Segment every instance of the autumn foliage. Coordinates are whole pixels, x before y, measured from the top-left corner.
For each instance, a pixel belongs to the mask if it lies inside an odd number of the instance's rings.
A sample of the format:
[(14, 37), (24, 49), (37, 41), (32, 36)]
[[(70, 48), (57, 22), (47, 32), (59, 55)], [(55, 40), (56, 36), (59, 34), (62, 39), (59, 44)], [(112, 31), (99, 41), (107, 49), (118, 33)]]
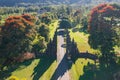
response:
[(41, 22), (47, 24), (49, 24), (51, 21), (51, 19), (48, 14), (42, 14), (41, 17)]
[(109, 11), (113, 11), (115, 8), (109, 4), (101, 4), (92, 9), (91, 13), (92, 15), (95, 11), (99, 13), (103, 13)]
[(101, 4), (97, 6), (92, 9), (90, 13), (90, 17), (89, 22), (93, 22), (91, 21), (94, 20), (95, 17), (98, 17), (98, 15), (103, 14), (111, 14), (115, 9), (112, 5), (108, 4)]
[(27, 23), (29, 25), (34, 25), (33, 21), (34, 22), (35, 21), (35, 17), (28, 14), (24, 14), (20, 16), (10, 16), (10, 17), (6, 19), (5, 24), (5, 26), (9, 26), (12, 25), (12, 26), (17, 28), (18, 27), (25, 27), (25, 24), (23, 23)]
[(89, 24), (87, 25), (89, 25), (88, 29), (90, 34), (89, 39), (89, 43), (91, 47), (95, 49), (99, 49), (101, 51), (102, 55), (102, 57), (100, 61), (103, 63), (107, 64), (108, 67), (111, 64), (115, 63), (115, 59), (114, 50), (113, 48), (116, 44), (116, 33), (114, 29), (112, 28), (115, 27), (116, 24), (119, 16), (118, 16), (120, 12), (120, 9), (115, 6), (111, 4), (101, 4), (97, 6), (92, 9), (90, 13)]
[[(36, 19), (34, 16), (27, 14), (22, 14), (24, 15), (16, 16), (12, 16), (8, 17), (5, 21), (5, 23), (1, 28), (1, 37), (2, 35), (0, 42), (1, 43), (0, 46), (0, 55), (4, 58), (11, 58), (16, 57), (20, 55), (24, 55), (25, 58), (27, 59), (33, 57), (29, 54), (28, 56), (28, 53), (25, 56), (25, 53), (28, 52), (31, 52), (32, 48), (32, 41), (33, 41), (35, 37), (37, 32), (36, 31), (36, 27), (35, 29), (34, 23)], [(4, 56), (3, 54), (4, 52)]]

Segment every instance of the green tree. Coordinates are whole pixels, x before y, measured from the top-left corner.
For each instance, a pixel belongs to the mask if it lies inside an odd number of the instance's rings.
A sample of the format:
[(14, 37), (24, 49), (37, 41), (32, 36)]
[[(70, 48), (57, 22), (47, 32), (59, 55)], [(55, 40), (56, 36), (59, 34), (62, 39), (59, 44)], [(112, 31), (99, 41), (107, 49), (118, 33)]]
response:
[(81, 23), (83, 27), (81, 28), (85, 31), (86, 31), (88, 27), (88, 21), (87, 17), (83, 17), (81, 20)]
[(34, 16), (23, 14), (25, 15), (17, 16), (10, 16), (10, 17), (6, 19), (5, 24), (5, 25), (1, 27), (1, 35), (2, 35), (0, 47), (0, 56), (3, 58), (1, 59), (0, 60), (2, 60), (4, 64), (4, 61), (8, 59), (12, 59), (26, 52), (31, 52), (32, 50), (32, 42), (34, 39), (36, 35), (36, 33), (34, 25), (35, 18)]
[(49, 29), (48, 25), (44, 24), (46, 23), (41, 23), (38, 28), (38, 32), (41, 36), (45, 38), (45, 42), (46, 40), (48, 43), (49, 39)]
[(60, 22), (60, 28), (71, 28), (71, 24), (70, 21), (69, 21), (66, 19), (62, 19)]
[(118, 15), (118, 8), (114, 7), (113, 5), (107, 4), (102, 4), (100, 5), (99, 5), (91, 10), (91, 18), (89, 20), (89, 34), (90, 32), (89, 40), (89, 44), (90, 44), (92, 48), (97, 49), (99, 49), (101, 51), (102, 55), (100, 58), (100, 62), (106, 67), (111, 66), (109, 65), (114, 65), (115, 62), (116, 64), (115, 59), (114, 49), (113, 47), (118, 44), (116, 42), (118, 36), (117, 35), (115, 30), (113, 29), (117, 27), (116, 26), (112, 26), (116, 23), (114, 22), (115, 20), (113, 18), (117, 17), (116, 18), (120, 16), (114, 16), (117, 15)]
[(47, 46), (45, 40), (46, 39), (38, 34), (33, 41), (32, 45), (33, 45), (32, 51), (35, 53), (44, 53), (45, 50)]
[(51, 22), (51, 18), (50, 17), (48, 14), (42, 14), (41, 18), (40, 18), (42, 23), (49, 24)]

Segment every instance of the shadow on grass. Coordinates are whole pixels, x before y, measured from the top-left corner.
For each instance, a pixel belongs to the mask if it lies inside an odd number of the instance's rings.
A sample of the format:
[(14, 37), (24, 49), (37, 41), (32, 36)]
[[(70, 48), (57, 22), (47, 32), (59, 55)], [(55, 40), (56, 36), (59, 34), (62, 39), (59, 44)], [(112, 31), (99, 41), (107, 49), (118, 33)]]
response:
[(77, 44), (74, 40), (73, 38), (71, 42), (71, 39), (69, 34), (67, 34), (67, 40), (66, 43), (67, 41), (66, 46), (66, 50), (67, 54), (69, 54), (70, 55), (73, 62), (75, 63), (75, 62), (78, 58), (82, 58), (94, 60), (94, 61), (98, 60), (98, 56), (94, 54), (87, 52), (89, 51), (83, 52), (79, 52), (77, 45)]
[(72, 32), (78, 32), (80, 28), (74, 28), (73, 27)]
[[(102, 68), (93, 64), (88, 64), (88, 66), (84, 67), (84, 75), (80, 76), (79, 80), (120, 80), (120, 78), (118, 79), (113, 79), (117, 76), (114, 75), (119, 71), (120, 71), (120, 67), (119, 69), (120, 66), (112, 66), (108, 68), (103, 67), (105, 68), (102, 67)], [(119, 74), (119, 76), (120, 76), (120, 75)]]
[[(83, 71), (84, 73), (83, 75), (79, 77), (79, 80), (120, 80), (120, 66), (116, 65), (112, 64), (114, 65), (107, 67), (103, 67), (107, 65), (103, 65), (103, 64), (98, 66), (97, 64), (97, 66), (94, 64), (92, 64), (88, 63), (88, 66), (84, 67)], [(67, 51), (69, 55), (70, 55), (73, 62), (74, 64), (78, 58), (83, 58), (87, 59), (87, 58), (95, 61), (95, 64), (97, 60), (99, 60), (98, 56), (88, 52), (89, 51), (84, 52), (80, 53), (82, 52), (78, 52), (80, 51), (78, 50), (76, 42), (74, 42), (74, 38), (71, 42), (70, 36), (71, 35), (67, 34)], [(82, 29), (81, 32), (83, 32)]]
[(84, 34), (88, 34), (88, 30), (83, 28), (81, 28), (80, 27), (79, 32), (84, 32)]
[[(55, 72), (52, 77), (51, 80), (57, 80), (62, 77), (66, 72), (67, 74), (67, 70), (68, 72), (70, 68), (71, 68), (72, 64), (71, 65), (69, 64), (67, 59), (67, 55), (64, 55), (63, 59), (62, 60), (59, 64), (56, 70), (55, 71)], [(67, 78), (66, 77), (66, 79), (67, 79)]]
[(33, 75), (33, 80), (39, 80), (39, 79), (46, 71), (55, 60), (55, 59), (48, 57), (44, 56), (46, 57), (42, 57), (39, 62), (38, 64), (34, 69), (34, 71), (32, 75), (31, 74), (31, 78)]
[[(57, 31), (56, 29), (53, 40), (50, 40), (49, 44), (47, 46), (47, 50), (46, 48), (45, 55), (44, 53), (41, 57), (37, 57), (41, 59), (40, 60), (38, 64), (34, 69), (34, 71), (31, 76), (33, 76), (33, 80), (39, 80), (39, 79), (47, 70), (55, 60), (56, 59), (57, 45)], [(60, 32), (60, 34), (61, 34), (61, 33)]]
[[(28, 66), (32, 63), (33, 59), (30, 59), (32, 60), (25, 61), (21, 63), (16, 63), (18, 64), (11, 65), (7, 67), (2, 71), (0, 73), (0, 80), (7, 80), (5, 79), (9, 77), (13, 74), (10, 74), (16, 70), (22, 69), (27, 67), (25, 66)], [(21, 68), (21, 66), (22, 66), (22, 67)]]

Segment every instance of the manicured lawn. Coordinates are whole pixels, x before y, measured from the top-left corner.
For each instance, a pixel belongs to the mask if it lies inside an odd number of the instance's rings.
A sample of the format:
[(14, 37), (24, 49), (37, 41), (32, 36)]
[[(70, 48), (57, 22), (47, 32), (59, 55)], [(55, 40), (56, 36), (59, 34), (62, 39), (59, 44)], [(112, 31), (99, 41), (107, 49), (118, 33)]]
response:
[(94, 64), (94, 61), (89, 59), (79, 58), (81, 59), (77, 59), (73, 65), (72, 63), (72, 66), (70, 70), (70, 72), (71, 80), (79, 80), (80, 76), (82, 76), (84, 73), (84, 67), (88, 65), (88, 62), (92, 64)]
[(9, 80), (10, 77), (13, 76), (14, 76), (21, 80), (23, 79), (26, 80), (50, 80), (56, 68), (57, 63), (55, 62), (57, 61), (50, 59), (46, 58), (42, 58), (40, 59), (36, 59), (32, 60), (30, 64), (26, 66), (22, 64), (25, 64), (26, 62), (26, 64), (30, 62), (28, 61), (27, 61), (24, 63), (19, 64), (19, 65), (12, 73), (11, 71), (11, 76), (10, 76), (6, 79)]
[(49, 35), (52, 40), (54, 36), (54, 34), (58, 26), (58, 20), (56, 20), (52, 22), (49, 26), (50, 31)]
[(87, 51), (94, 54), (95, 53), (99, 52), (98, 51), (91, 48), (88, 42), (88, 38), (89, 34), (85, 34), (84, 32), (78, 32), (80, 31), (74, 32), (73, 33), (71, 29), (70, 32), (71, 39), (75, 38), (74, 39), (77, 44), (77, 46), (80, 52), (86, 52)]
[[(86, 52), (87, 51), (93, 54), (94, 54), (98, 51), (93, 49), (92, 49), (88, 43), (88, 38), (89, 34), (85, 34), (84, 32), (79, 32), (79, 30), (76, 30), (74, 33), (71, 29), (70, 31), (70, 35), (72, 40), (74, 37), (74, 41), (78, 44), (77, 45), (79, 52)], [(79, 80), (82, 75), (84, 75), (84, 70), (85, 66), (87, 66), (89, 61), (90, 64), (94, 64), (94, 61), (89, 59), (82, 58), (78, 58), (75, 62), (74, 64), (73, 62), (71, 69), (70, 68), (71, 79), (74, 80)]]

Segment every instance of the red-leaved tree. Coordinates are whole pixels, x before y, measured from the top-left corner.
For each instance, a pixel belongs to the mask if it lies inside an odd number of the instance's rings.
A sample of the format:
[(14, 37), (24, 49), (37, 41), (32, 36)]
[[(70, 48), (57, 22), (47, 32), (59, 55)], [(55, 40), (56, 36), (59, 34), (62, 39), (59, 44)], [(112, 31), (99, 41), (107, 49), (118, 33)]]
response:
[(4, 58), (3, 62), (6, 60), (11, 58), (11, 59), (27, 52), (31, 52), (32, 48), (32, 42), (34, 39), (36, 35), (36, 31), (34, 26), (35, 18), (34, 16), (28, 14), (24, 14), (20, 16), (11, 16), (5, 20), (5, 24), (1, 27), (1, 34), (2, 36), (0, 42), (1, 40), (0, 45), (0, 55), (3, 59)]
[(108, 66), (107, 67), (113, 64), (114, 62), (115, 64), (115, 59), (114, 48), (113, 48), (116, 44), (117, 34), (115, 30), (113, 28), (117, 26), (115, 26), (116, 22), (115, 19), (117, 19), (119, 17), (120, 17), (120, 16), (116, 16), (120, 12), (120, 8), (115, 7), (114, 5), (108, 4), (101, 4), (97, 6), (92, 9), (90, 14), (89, 25), (88, 29), (90, 34), (89, 39), (89, 44), (90, 44), (92, 48), (97, 49), (99, 49), (101, 51), (102, 55), (101, 59), (100, 57), (100, 62), (104, 64), (104, 66)]

